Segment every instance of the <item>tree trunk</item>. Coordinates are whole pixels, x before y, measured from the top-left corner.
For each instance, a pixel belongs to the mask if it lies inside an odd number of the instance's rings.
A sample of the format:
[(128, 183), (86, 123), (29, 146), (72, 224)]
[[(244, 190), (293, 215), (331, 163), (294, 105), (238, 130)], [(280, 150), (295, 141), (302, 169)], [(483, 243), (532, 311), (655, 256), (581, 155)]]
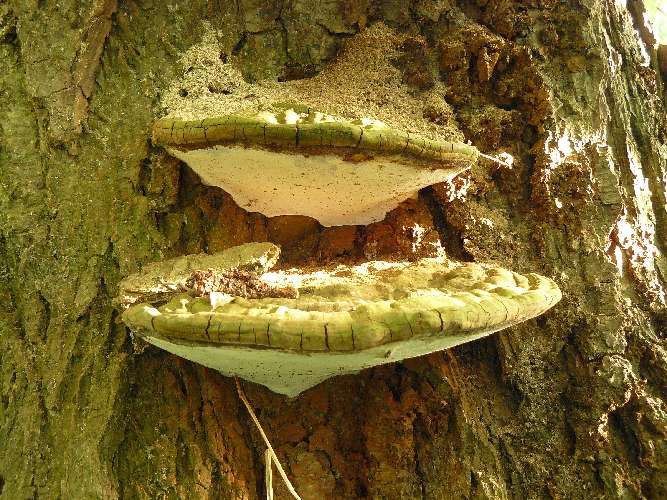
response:
[[(538, 272), (557, 280), (565, 299), (546, 315), (487, 338), (440, 353), (329, 380), (290, 401), (247, 381), (243, 385), (301, 498), (667, 498), (667, 314), (665, 310), (667, 145), (664, 85), (649, 32), (643, 27), (641, 0), (627, 8), (612, 0), (527, 1), (447, 0), (220, 1), (84, 0), (0, 1), (0, 361), (0, 497), (6, 498), (264, 498), (264, 446), (229, 378), (132, 339), (113, 304), (119, 281), (148, 261), (200, 251), (214, 251), (244, 242), (267, 240), (283, 244), (286, 263), (360, 260), (375, 252), (384, 257), (406, 256), (422, 239), (439, 237), (451, 258), (497, 263), (519, 272)], [(345, 40), (380, 22), (409, 37), (395, 63), (417, 97), (439, 79), (446, 85), (441, 104), (450, 106), (464, 135), (484, 153), (510, 152), (516, 158), (512, 169), (481, 163), (451, 185), (435, 185), (368, 227), (326, 228), (291, 217), (268, 218), (241, 210), (224, 191), (202, 185), (189, 169), (150, 145), (151, 123), (162, 114), (160, 99), (179, 71), (178, 58), (212, 29), (222, 57), (240, 67), (248, 80), (309, 78), (336, 57)], [(289, 498), (285, 487), (275, 483), (278, 498)]]

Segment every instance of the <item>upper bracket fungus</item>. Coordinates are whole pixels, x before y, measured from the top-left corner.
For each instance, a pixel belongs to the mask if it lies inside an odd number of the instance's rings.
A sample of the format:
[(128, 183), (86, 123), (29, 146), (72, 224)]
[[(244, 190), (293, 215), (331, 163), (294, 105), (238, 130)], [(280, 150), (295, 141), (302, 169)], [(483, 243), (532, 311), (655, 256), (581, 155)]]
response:
[(425, 259), (408, 263), (371, 262), (355, 267), (344, 266), (313, 272), (298, 270), (267, 272), (278, 256), (279, 247), (266, 243), (241, 245), (211, 256), (217, 266), (208, 273), (226, 276), (230, 270), (241, 268), (257, 272), (254, 279), (262, 281), (261, 292), (239, 293), (236, 284), (217, 279), (219, 289), (205, 289), (202, 297), (197, 294), (191, 257), (182, 257), (149, 266), (148, 271), (128, 278), (121, 283), (121, 300), (131, 305), (123, 314), (123, 322), (149, 342), (170, 352), (215, 369), (228, 376), (237, 376), (266, 386), (276, 392), (294, 396), (328, 378), (441, 350), (485, 336), (541, 314), (560, 300), (561, 292), (552, 280), (535, 274), (521, 275), (495, 266), (467, 263), (454, 263), (441, 259)]
[(201, 178), (205, 184), (218, 186), (229, 192), (239, 205), (251, 211), (258, 211), (268, 216), (285, 215), (304, 215), (316, 218), (323, 226), (367, 224), (383, 219), (386, 213), (424, 187), (450, 179), (476, 161), (480, 153), (475, 147), (464, 143), (432, 140), (390, 127), (379, 121), (365, 118), (351, 120), (319, 112), (304, 106), (282, 107), (274, 105), (261, 112), (240, 113), (194, 120), (163, 119), (156, 122), (153, 131), (153, 142), (188, 164)]

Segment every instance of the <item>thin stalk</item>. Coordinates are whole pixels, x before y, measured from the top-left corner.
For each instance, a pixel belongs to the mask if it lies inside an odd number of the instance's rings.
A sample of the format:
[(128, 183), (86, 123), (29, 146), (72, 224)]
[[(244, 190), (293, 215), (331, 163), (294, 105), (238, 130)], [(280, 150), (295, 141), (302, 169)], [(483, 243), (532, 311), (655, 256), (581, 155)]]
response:
[(288, 489), (295, 499), (301, 500), (287, 476), (265, 433), (248, 400), (242, 388), (238, 377), (235, 377), (237, 391), (241, 400), (242, 400), (262, 437), (267, 447), (267, 451), (270, 452), (271, 457)]

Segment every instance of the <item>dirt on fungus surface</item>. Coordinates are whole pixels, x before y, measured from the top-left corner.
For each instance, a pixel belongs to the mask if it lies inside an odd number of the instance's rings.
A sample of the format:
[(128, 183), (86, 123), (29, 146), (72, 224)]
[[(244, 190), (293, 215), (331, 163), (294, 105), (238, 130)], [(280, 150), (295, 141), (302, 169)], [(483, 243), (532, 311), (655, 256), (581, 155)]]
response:
[(351, 119), (366, 117), (380, 120), (393, 128), (413, 132), (434, 140), (461, 141), (463, 137), (456, 124), (453, 113), (441, 96), (445, 92), (442, 84), (433, 82), (423, 94), (415, 96), (397, 64), (409, 65), (410, 61), (403, 60), (407, 36), (379, 22), (346, 40), (334, 60), (311, 78), (281, 82), (269, 80), (250, 83), (244, 80), (241, 70), (231, 62), (223, 62), (219, 57), (221, 49), (214, 30), (209, 27), (204, 33), (202, 42), (190, 48), (179, 60), (184, 73), (173, 81), (161, 101), (169, 118), (193, 119), (268, 109), (271, 104), (279, 103), (310, 106), (318, 111)]
[(186, 287), (192, 290), (197, 297), (207, 296), (215, 292), (248, 299), (266, 298), (270, 297), (277, 298), (297, 298), (297, 290), (287, 286), (273, 286), (260, 279), (260, 275), (237, 269), (226, 270), (222, 271), (211, 269), (195, 270), (186, 281)]

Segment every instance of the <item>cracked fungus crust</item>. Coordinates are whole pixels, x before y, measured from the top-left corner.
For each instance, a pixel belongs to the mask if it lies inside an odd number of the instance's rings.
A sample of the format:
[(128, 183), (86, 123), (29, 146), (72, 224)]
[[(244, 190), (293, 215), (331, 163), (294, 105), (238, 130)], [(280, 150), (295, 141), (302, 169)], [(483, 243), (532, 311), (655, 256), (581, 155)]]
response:
[(321, 113), (302, 106), (280, 109), (280, 104), (256, 114), (239, 114), (188, 121), (165, 119), (157, 121), (153, 130), (153, 142), (188, 164), (206, 184), (218, 186), (229, 192), (238, 204), (248, 210), (261, 212), (268, 216), (285, 215), (306, 215), (316, 219), (326, 226), (371, 223), (384, 218), (385, 214), (423, 187), (448, 180), (475, 162), (479, 154), (475, 147), (461, 143), (431, 140), (391, 128), (378, 121), (367, 119), (349, 120)]
[(170, 352), (215, 369), (229, 376), (235, 375), (266, 386), (276, 392), (294, 396), (330, 377), (357, 372), (365, 368), (426, 354), (476, 339), (539, 315), (557, 303), (562, 295), (553, 280), (534, 274), (521, 275), (501, 268), (477, 264), (454, 264), (438, 259), (424, 259), (410, 263), (371, 262), (355, 267), (340, 266), (329, 271), (308, 272), (296, 270), (264, 273), (260, 278), (272, 286), (291, 286), (298, 290), (297, 298), (266, 297), (255, 299), (232, 297), (225, 301), (179, 293), (161, 305), (143, 303), (132, 306), (123, 314), (123, 321), (148, 341)]

